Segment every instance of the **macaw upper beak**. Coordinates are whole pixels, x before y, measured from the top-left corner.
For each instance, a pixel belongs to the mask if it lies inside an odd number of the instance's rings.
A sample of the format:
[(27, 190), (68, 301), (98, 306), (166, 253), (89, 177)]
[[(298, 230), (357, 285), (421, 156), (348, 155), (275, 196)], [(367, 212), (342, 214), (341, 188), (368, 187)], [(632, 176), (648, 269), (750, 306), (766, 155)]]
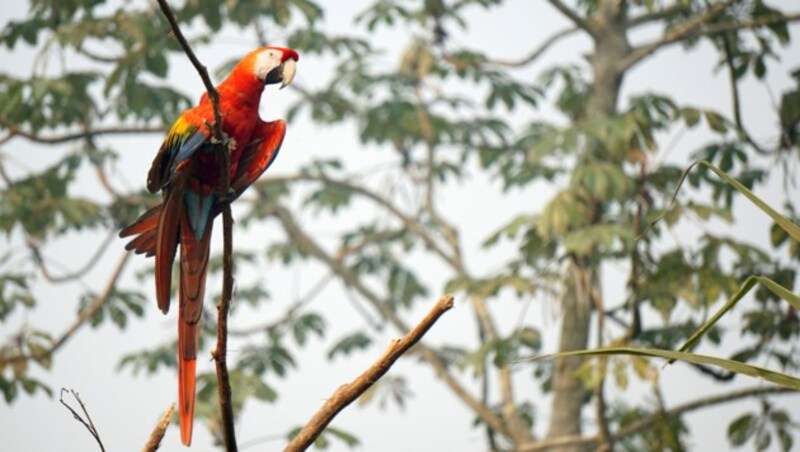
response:
[(282, 89), (293, 81), (296, 71), (296, 60), (289, 58), (268, 73), (265, 79), (265, 85), (272, 84), (281, 83), (280, 89)]

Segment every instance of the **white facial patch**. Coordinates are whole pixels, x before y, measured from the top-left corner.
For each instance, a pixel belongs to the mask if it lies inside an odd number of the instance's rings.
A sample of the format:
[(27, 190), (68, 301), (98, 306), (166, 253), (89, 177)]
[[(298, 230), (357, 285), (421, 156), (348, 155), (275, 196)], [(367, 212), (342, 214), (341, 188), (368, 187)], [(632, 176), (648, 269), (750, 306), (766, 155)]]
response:
[(281, 64), (282, 52), (274, 49), (267, 49), (257, 54), (253, 70), (257, 78), (263, 81), (265, 80), (269, 72)]

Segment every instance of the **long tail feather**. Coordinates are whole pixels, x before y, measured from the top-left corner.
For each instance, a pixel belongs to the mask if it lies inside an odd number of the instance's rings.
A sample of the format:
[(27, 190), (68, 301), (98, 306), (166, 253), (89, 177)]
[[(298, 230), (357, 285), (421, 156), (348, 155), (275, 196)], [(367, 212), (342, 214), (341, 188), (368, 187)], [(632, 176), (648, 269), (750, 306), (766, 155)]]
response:
[(170, 301), (172, 267), (177, 249), (179, 237), (179, 229), (185, 208), (183, 200), (182, 189), (175, 187), (165, 198), (159, 219), (155, 249), (155, 274), (156, 296), (159, 309), (165, 314), (169, 311)]
[(192, 436), (196, 379), (196, 362), (200, 322), (209, 255), (209, 244), (213, 222), (213, 218), (209, 218), (202, 237), (198, 240), (195, 235), (187, 215), (184, 211), (180, 226), (181, 258), (181, 274), (178, 336), (179, 344), (179, 412), (181, 438), (184, 445), (190, 445)]
[(179, 320), (178, 332), (179, 360), (179, 383), (178, 391), (179, 413), (181, 440), (184, 445), (189, 446), (192, 438), (196, 383), (196, 357), (191, 359), (185, 358), (183, 351), (187, 347), (191, 347), (190, 343), (194, 343), (196, 349), (197, 335), (199, 324), (190, 324)]

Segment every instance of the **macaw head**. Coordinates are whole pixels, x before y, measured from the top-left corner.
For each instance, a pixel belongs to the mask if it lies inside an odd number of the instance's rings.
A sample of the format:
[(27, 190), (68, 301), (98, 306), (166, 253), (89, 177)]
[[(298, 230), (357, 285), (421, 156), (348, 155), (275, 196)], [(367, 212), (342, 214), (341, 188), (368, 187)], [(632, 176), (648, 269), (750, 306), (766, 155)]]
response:
[(296, 64), (299, 59), (298, 53), (292, 49), (276, 47), (263, 47), (253, 52), (245, 58), (251, 64), (250, 68), (255, 76), (266, 85), (281, 83), (281, 89), (291, 83), (295, 75), (296, 69)]

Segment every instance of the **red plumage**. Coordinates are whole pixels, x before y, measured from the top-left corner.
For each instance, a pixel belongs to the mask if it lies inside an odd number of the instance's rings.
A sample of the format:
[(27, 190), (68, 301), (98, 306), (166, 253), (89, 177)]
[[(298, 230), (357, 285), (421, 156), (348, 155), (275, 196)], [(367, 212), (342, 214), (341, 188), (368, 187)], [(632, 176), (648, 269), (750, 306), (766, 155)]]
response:
[[(209, 246), (213, 220), (222, 211), (217, 197), (220, 189), (220, 165), (217, 154), (209, 143), (210, 127), (214, 120), (212, 106), (205, 93), (197, 106), (186, 111), (176, 120), (155, 158), (146, 181), (151, 192), (163, 191), (163, 202), (144, 213), (134, 223), (120, 231), (120, 237), (134, 237), (125, 247), (137, 253), (155, 257), (155, 274), (156, 296), (159, 308), (166, 314), (170, 305), (172, 266), (180, 245), (180, 272), (178, 321), (179, 409), (182, 442), (187, 446), (191, 444), (195, 392), (195, 372), (200, 322), (209, 255)], [(285, 85), (291, 81), (298, 56), (294, 50), (272, 47), (265, 47), (252, 52), (239, 62), (227, 79), (218, 86), (224, 131), (235, 145), (230, 154), (230, 187), (233, 199), (237, 197), (265, 171), (277, 155), (287, 127), (283, 121), (263, 122), (257, 112), (265, 84), (281, 82)]]

